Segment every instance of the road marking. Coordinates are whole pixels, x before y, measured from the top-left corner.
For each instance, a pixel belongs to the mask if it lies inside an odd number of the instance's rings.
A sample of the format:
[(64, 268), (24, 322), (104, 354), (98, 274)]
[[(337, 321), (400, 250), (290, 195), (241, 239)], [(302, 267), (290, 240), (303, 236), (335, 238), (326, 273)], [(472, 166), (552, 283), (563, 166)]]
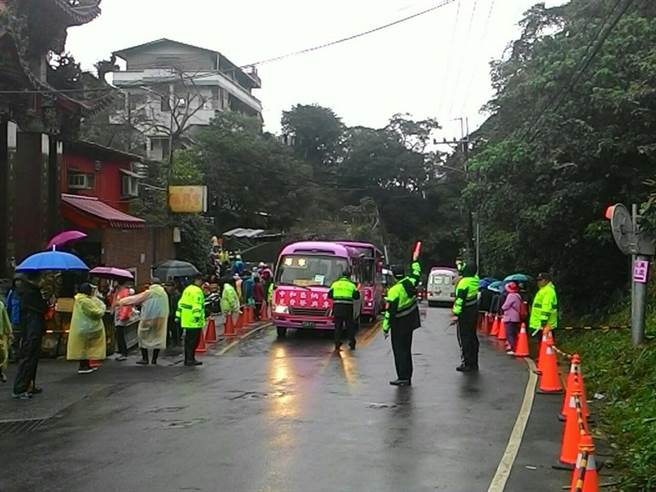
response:
[(529, 378), (525, 390), (524, 399), (511, 434), (505, 451), (490, 485), (487, 492), (503, 492), (519, 450), (533, 405), (538, 378), (535, 373), (536, 367), (534, 361), (529, 358), (525, 358), (528, 368)]
[(242, 341), (250, 337), (256, 333), (266, 328), (272, 327), (274, 323), (266, 323), (253, 329), (237, 339), (233, 341), (229, 344), (216, 353), (216, 355), (221, 356), (228, 352)]

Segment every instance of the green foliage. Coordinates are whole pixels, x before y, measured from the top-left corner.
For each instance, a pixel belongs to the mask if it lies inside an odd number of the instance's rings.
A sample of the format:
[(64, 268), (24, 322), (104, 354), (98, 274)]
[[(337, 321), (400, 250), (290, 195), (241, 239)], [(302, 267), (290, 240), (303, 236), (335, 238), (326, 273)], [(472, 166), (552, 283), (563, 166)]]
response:
[(483, 258), (493, 272), (553, 270), (566, 307), (587, 311), (602, 306), (612, 291), (626, 282), (626, 262), (611, 239), (608, 226), (602, 222), (604, 209), (613, 202), (644, 202), (648, 191), (643, 182), (652, 176), (655, 162), (653, 152), (656, 106), (654, 73), (656, 62), (652, 47), (656, 39), (656, 21), (653, 7), (638, 6), (629, 10), (609, 36), (599, 54), (578, 83), (571, 87), (569, 83), (616, 2), (573, 0), (564, 6), (549, 8), (539, 3), (525, 14), (522, 36), (513, 43), (505, 58), (492, 64), (492, 77), (496, 94), (487, 106), (492, 115), (477, 133), (477, 144), (470, 164), (471, 178), (463, 196), (482, 219), (484, 234)]
[(292, 107), (290, 111), (284, 111), (281, 122), (284, 133), (294, 137), (294, 147), (297, 157), (311, 163), (317, 169), (332, 165), (337, 161), (344, 129), (344, 125), (332, 109), (323, 107), (315, 104), (311, 105), (298, 104)]
[(177, 257), (182, 260), (191, 262), (200, 270), (206, 272), (210, 250), (210, 244), (209, 240), (211, 233), (204, 217), (198, 214), (186, 214), (177, 217), (176, 222), (180, 228), (181, 236), (182, 240), (177, 250)]
[(598, 414), (597, 425), (608, 438), (611, 445), (618, 450), (613, 459), (621, 484), (618, 491), (648, 491), (656, 489), (656, 416), (654, 412), (654, 402), (656, 398), (656, 346), (652, 344), (642, 347), (633, 347), (630, 342), (630, 334), (626, 331), (612, 331), (605, 334), (598, 332), (580, 332), (566, 333), (559, 341), (561, 348), (581, 354), (583, 363), (582, 368), (585, 376), (588, 394), (600, 393), (606, 397), (601, 403), (594, 405), (593, 411)]
[(197, 138), (197, 143), (184, 157), (195, 162), (203, 173), (211, 196), (209, 214), (215, 217), (216, 224), (225, 230), (231, 227), (263, 226), (276, 229), (285, 229), (293, 225), (309, 200), (307, 185), (311, 172), (308, 164), (295, 158), (291, 150), (270, 135), (261, 133), (259, 120), (227, 111), (218, 117)]

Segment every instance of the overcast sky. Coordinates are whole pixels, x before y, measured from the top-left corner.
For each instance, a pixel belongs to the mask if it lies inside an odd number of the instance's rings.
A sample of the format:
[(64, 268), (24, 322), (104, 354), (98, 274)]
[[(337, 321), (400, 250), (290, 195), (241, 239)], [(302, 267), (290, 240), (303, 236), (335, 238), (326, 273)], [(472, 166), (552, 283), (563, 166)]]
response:
[[(444, 127), (444, 137), (458, 137), (460, 125), (454, 118), (468, 116), (472, 130), (486, 118), (479, 109), (491, 97), (489, 62), (501, 56), (510, 41), (518, 36), (518, 20), (537, 0), (456, 0), (447, 6), (397, 26), (333, 47), (259, 66), (263, 87), (254, 94), (263, 101), (266, 129), (275, 132), (279, 131), (281, 112), (298, 103), (316, 103), (330, 107), (349, 125), (384, 126), (393, 113), (411, 113), (415, 118), (436, 117)], [(239, 66), (316, 45), (373, 28), (438, 4), (440, 0), (252, 0), (245, 2), (206, 0), (103, 0), (101, 17), (89, 24), (70, 29), (67, 48), (87, 69), (114, 51), (164, 37), (220, 51)], [(562, 4), (564, 0), (550, 0), (547, 5)]]

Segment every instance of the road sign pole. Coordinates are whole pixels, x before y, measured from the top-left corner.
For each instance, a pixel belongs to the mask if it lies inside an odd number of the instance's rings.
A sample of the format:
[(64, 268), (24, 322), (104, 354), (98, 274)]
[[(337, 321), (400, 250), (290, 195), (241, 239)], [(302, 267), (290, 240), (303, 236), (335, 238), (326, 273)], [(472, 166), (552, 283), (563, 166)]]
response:
[(645, 339), (645, 318), (649, 261), (648, 257), (637, 254), (633, 267), (633, 281), (632, 316), (632, 341), (634, 345), (639, 345), (643, 343)]

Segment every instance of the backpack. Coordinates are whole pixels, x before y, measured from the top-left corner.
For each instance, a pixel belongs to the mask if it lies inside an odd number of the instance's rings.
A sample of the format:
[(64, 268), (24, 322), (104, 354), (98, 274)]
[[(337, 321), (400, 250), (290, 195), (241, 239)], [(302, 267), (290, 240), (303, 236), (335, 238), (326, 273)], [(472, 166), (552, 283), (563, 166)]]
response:
[(528, 318), (529, 314), (528, 304), (525, 300), (520, 303), (519, 315), (520, 313), (520, 320), (525, 322)]

